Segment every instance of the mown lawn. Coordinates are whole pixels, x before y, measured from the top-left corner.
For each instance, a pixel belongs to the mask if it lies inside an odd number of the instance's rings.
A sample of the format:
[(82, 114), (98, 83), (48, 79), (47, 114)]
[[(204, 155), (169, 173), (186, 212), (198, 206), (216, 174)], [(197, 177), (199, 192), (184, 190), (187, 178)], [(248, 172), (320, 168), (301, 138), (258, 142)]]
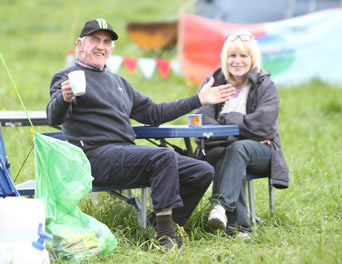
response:
[[(148, 250), (148, 242), (154, 235), (153, 229), (142, 230), (138, 227), (134, 208), (119, 201), (110, 201), (106, 194), (100, 196), (98, 204), (93, 204), (88, 196), (80, 204), (82, 210), (108, 225), (118, 240), (118, 247), (108, 256), (102, 259), (89, 259), (85, 263), (342, 263), (341, 225), (342, 221), (342, 149), (341, 129), (342, 125), (342, 87), (329, 86), (317, 80), (313, 80), (309, 83), (294, 87), (279, 87), (281, 106), (279, 125), (283, 148), (290, 170), (290, 188), (285, 190), (275, 190), (276, 212), (274, 216), (270, 217), (268, 206), (267, 180), (255, 181), (257, 214), (264, 222), (256, 227), (254, 234), (250, 240), (233, 239), (220, 232), (213, 231), (207, 226), (206, 219), (211, 206), (208, 202), (210, 189), (185, 227), (186, 234), (185, 246), (181, 252), (162, 253), (156, 250)], [(119, 0), (109, 1), (90, 1), (2, 0), (0, 14), (3, 22), (0, 26), (0, 51), (5, 59), (27, 108), (31, 110), (44, 110), (49, 97), (49, 85), (51, 76), (65, 65), (65, 56), (68, 49), (73, 48), (73, 42), (84, 21), (90, 18), (104, 17), (114, 26), (120, 37), (114, 52), (124, 56), (142, 56), (151, 57), (155, 54), (142, 51), (129, 41), (125, 28), (127, 21), (152, 21), (177, 19), (179, 8), (184, 5), (190, 11), (192, 1), (133, 1), (126, 4)], [(135, 88), (148, 95), (158, 102), (171, 100), (191, 95), (196, 91), (197, 86), (190, 85), (179, 76), (173, 73), (166, 81), (157, 74), (150, 80), (145, 80), (141, 73), (129, 74), (123, 67), (119, 72), (130, 81)], [(18, 177), (19, 170), (32, 146), (32, 132), (30, 128), (3, 128), (3, 134), (11, 166), (12, 177), (19, 183), (34, 177), (34, 161), (31, 153)], [(5, 70), (1, 64), (0, 69), (0, 110), (22, 110)], [(176, 50), (162, 54), (163, 58), (175, 58)], [(186, 124), (186, 119), (182, 116), (171, 124)], [(51, 128), (37, 127), (37, 131), (51, 131)], [(138, 144), (147, 144), (139, 139)], [(183, 144), (180, 139), (174, 143)]]

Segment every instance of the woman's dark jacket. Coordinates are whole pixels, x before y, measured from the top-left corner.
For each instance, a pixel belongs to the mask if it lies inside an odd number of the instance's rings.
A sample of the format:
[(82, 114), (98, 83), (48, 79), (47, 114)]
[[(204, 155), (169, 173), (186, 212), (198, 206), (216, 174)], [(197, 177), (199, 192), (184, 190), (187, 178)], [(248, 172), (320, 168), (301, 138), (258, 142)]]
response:
[[(270, 140), (272, 153), (270, 174), (271, 184), (278, 188), (288, 188), (289, 182), (289, 172), (281, 147), (278, 129), (277, 119), (280, 108), (280, 99), (275, 85), (270, 78), (270, 74), (262, 70), (258, 74), (256, 69), (249, 72), (248, 76), (251, 82), (251, 86), (247, 101), (246, 116), (238, 112), (231, 112), (219, 115), (225, 103), (213, 105), (203, 105), (194, 112), (203, 115), (203, 125), (238, 125), (240, 130), (240, 135), (237, 137), (227, 137), (229, 138), (215, 137), (204, 141), (205, 148), (217, 146), (228, 145), (233, 142), (240, 139), (250, 139), (258, 141), (266, 140)], [(214, 86), (222, 85), (227, 83), (221, 68), (212, 73), (215, 81)], [(204, 82), (202, 86), (199, 90), (208, 82), (210, 77), (208, 77)], [(199, 148), (201, 144), (197, 141)]]

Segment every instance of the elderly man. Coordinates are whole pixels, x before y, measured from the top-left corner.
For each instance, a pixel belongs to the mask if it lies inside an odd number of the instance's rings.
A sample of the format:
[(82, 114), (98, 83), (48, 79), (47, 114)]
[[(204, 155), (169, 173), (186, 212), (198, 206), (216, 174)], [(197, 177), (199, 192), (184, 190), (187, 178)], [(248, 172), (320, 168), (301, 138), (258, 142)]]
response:
[[(50, 125), (63, 125), (63, 131), (69, 142), (83, 149), (90, 162), (95, 185), (102, 185), (118, 184), (131, 187), (150, 186), (153, 208), (156, 215), (157, 238), (162, 246), (170, 249), (176, 244), (180, 249), (181, 243), (177, 236), (173, 227), (173, 221), (181, 226), (185, 224), (210, 184), (214, 174), (213, 169), (208, 163), (180, 155), (168, 148), (160, 148), (135, 145), (135, 135), (129, 119), (155, 126), (172, 120), (193, 110), (204, 104), (211, 104), (227, 101), (234, 92), (234, 88), (229, 85), (223, 85), (216, 87), (211, 87), (212, 81), (196, 95), (167, 103), (154, 103), (151, 99), (132, 88), (128, 81), (118, 75), (106, 70), (105, 62), (112, 53), (114, 42), (118, 37), (112, 26), (103, 19), (94, 19), (86, 22), (77, 41), (78, 59), (73, 66), (67, 67), (55, 74), (52, 78), (50, 89), (50, 100), (47, 106), (47, 117)], [(76, 70), (84, 70), (86, 79), (86, 94), (77, 97), (73, 94), (67, 74)]]

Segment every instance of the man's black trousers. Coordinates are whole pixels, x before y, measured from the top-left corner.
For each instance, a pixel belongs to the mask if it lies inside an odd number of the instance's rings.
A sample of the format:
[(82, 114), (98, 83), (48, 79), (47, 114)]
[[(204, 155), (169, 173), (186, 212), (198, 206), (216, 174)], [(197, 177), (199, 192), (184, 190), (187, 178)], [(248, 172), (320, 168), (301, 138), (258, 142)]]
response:
[(95, 185), (118, 185), (132, 187), (138, 187), (147, 186), (151, 187), (151, 197), (154, 211), (158, 211), (164, 209), (173, 208), (173, 221), (182, 226), (185, 224), (212, 181), (214, 174), (214, 168), (206, 162), (183, 156), (177, 153), (170, 148), (123, 144), (109, 144), (85, 152), (90, 162)]

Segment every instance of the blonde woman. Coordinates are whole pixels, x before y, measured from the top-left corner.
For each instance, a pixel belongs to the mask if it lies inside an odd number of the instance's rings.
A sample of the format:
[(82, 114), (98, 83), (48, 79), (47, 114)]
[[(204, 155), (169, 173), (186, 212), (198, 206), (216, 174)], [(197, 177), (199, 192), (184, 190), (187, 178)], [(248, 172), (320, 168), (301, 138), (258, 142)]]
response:
[(230, 83), (235, 89), (235, 94), (226, 102), (213, 105), (203, 105), (195, 112), (203, 115), (203, 125), (238, 125), (240, 129), (240, 137), (216, 138), (202, 142), (198, 141), (197, 153), (206, 153), (206, 160), (215, 167), (215, 174), (212, 195), (210, 200), (213, 204), (213, 209), (209, 212), (208, 224), (214, 228), (225, 229), (228, 234), (237, 234), (248, 238), (251, 231), (248, 215), (248, 209), (246, 203), (245, 187), (248, 173), (270, 176), (272, 184), (277, 188), (288, 188), (288, 169), (281, 149), (280, 140), (277, 128), (277, 118), (280, 107), (280, 100), (275, 85), (270, 78), (270, 74), (261, 69), (261, 54), (257, 43), (252, 34), (246, 30), (242, 30), (227, 36), (221, 54), (221, 67), (206, 79), (200, 90), (207, 85), (215, 86)]

